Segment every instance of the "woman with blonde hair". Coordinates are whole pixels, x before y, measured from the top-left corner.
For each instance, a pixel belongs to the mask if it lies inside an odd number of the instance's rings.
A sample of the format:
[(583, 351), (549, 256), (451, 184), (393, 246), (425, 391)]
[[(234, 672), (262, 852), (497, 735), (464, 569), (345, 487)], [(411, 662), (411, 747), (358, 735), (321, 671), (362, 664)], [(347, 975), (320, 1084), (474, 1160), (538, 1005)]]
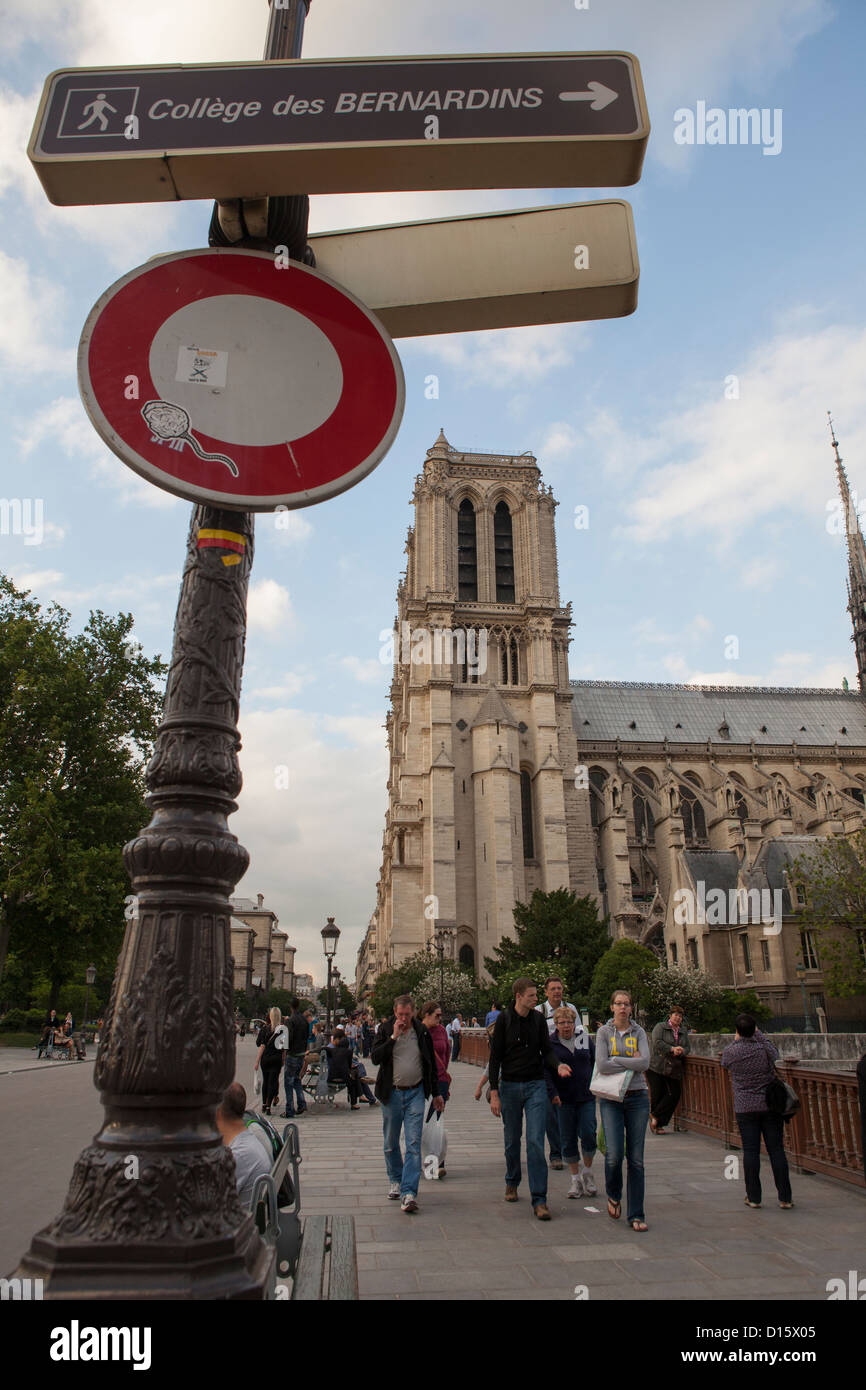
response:
[(262, 1089), (262, 1113), (270, 1116), (272, 1107), (276, 1109), (278, 1104), (279, 1077), (284, 1058), (283, 1051), (278, 1048), (277, 1042), (282, 1040), (281, 1029), (282, 1017), (280, 1008), (272, 1007), (269, 1014), (269, 1022), (263, 1023), (257, 1037), (258, 1050), (254, 1070), (258, 1070), (261, 1063), (263, 1080)]

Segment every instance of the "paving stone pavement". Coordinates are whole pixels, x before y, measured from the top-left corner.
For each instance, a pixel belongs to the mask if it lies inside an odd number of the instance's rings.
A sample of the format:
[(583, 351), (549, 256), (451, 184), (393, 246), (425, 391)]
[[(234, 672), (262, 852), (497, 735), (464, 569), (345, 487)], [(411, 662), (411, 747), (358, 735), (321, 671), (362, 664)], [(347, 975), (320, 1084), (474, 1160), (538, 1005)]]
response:
[[(387, 1198), (380, 1108), (309, 1108), (298, 1122), (302, 1155), (301, 1192), (304, 1215), (349, 1212), (355, 1216), (362, 1300), (574, 1300), (576, 1287), (585, 1287), (590, 1299), (792, 1301), (826, 1301), (826, 1280), (866, 1272), (866, 1192), (828, 1178), (793, 1174), (794, 1210), (780, 1211), (771, 1185), (761, 1211), (745, 1208), (742, 1180), (725, 1179), (725, 1147), (697, 1134), (646, 1136), (648, 1233), (640, 1235), (607, 1217), (604, 1198), (567, 1201), (568, 1171), (550, 1172), (550, 1223), (533, 1219), (524, 1178), (517, 1205), (505, 1205), (502, 1129), (484, 1101), (473, 1101), (479, 1069), (460, 1062), (452, 1066), (453, 1094), (446, 1111), (449, 1139), (446, 1179), (421, 1182), (418, 1215), (406, 1216)], [(0, 1076), (0, 1275), (11, 1272), (33, 1233), (60, 1212), (77, 1155), (100, 1128), (102, 1115), (90, 1065), (54, 1064)], [(250, 1038), (238, 1042), (238, 1079), (249, 1086), (256, 1046)], [(602, 1156), (595, 1163), (596, 1180), (603, 1193)]]
[(743, 1181), (725, 1178), (726, 1151), (722, 1143), (694, 1134), (646, 1135), (648, 1233), (641, 1234), (607, 1217), (601, 1154), (593, 1166), (600, 1197), (568, 1200), (569, 1171), (549, 1171), (550, 1223), (533, 1219), (525, 1174), (517, 1204), (504, 1203), (503, 1130), (484, 1100), (473, 1099), (480, 1072), (474, 1065), (452, 1064), (452, 1095), (446, 1111), (448, 1134), (447, 1177), (420, 1181), (419, 1212), (409, 1217), (387, 1198), (380, 1108), (311, 1107), (297, 1120), (302, 1155), (301, 1180), (302, 1210), (307, 1215), (349, 1212), (355, 1216), (361, 1299), (574, 1300), (581, 1285), (591, 1299), (795, 1301), (827, 1301), (826, 1281), (857, 1268), (866, 1274), (866, 1192), (827, 1178), (792, 1174), (795, 1209), (780, 1210), (765, 1156), (764, 1205), (759, 1211), (745, 1207)]

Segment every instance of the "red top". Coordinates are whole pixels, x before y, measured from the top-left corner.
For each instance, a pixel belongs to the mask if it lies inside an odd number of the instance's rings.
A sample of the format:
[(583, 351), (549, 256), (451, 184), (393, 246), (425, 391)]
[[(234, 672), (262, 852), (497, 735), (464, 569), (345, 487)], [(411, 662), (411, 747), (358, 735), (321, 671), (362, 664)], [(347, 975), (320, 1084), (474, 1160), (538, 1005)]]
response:
[(447, 1069), (450, 1058), (450, 1046), (448, 1037), (444, 1026), (439, 1023), (428, 1029), (432, 1039), (437, 1070), (437, 1077), (440, 1082), (446, 1082), (450, 1084), (451, 1078)]

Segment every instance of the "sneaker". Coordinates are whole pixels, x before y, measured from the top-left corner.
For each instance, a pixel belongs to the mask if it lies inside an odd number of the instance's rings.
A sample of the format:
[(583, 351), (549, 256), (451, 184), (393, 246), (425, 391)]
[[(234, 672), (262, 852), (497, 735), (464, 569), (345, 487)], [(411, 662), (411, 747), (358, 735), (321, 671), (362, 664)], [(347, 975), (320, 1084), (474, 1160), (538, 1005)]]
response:
[(591, 1170), (587, 1169), (579, 1176), (582, 1178), (582, 1186), (584, 1195), (589, 1196), (596, 1196), (598, 1190), (593, 1176)]
[(507, 1202), (517, 1202), (518, 1198), (518, 1192), (516, 1187), (506, 1185), (504, 1199)]
[(412, 1194), (405, 1194), (401, 1200), (401, 1211), (408, 1214), (416, 1213), (418, 1210), (417, 1202)]
[(547, 1221), (551, 1219), (551, 1214), (546, 1204), (540, 1202), (534, 1209), (534, 1214), (537, 1219)]
[(569, 1190), (566, 1196), (571, 1199), (581, 1198), (584, 1194), (582, 1179), (580, 1174), (572, 1175)]
[(389, 1200), (398, 1200), (400, 1197), (400, 1181), (396, 1182), (392, 1182), (389, 1184), (388, 1197)]

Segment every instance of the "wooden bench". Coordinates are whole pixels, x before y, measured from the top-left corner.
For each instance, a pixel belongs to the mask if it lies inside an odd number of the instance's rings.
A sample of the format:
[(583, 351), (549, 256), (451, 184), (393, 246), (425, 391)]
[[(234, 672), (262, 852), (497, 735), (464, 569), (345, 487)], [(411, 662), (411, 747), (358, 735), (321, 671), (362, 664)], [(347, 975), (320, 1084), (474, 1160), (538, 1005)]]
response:
[[(292, 1279), (291, 1298), (303, 1301), (338, 1300), (357, 1300), (359, 1296), (354, 1218), (350, 1216), (312, 1216), (300, 1221), (301, 1202), (298, 1166), (301, 1162), (297, 1125), (288, 1124), (283, 1133), (283, 1147), (269, 1174), (257, 1178), (249, 1205), (263, 1240), (276, 1251), (268, 1298), (282, 1298), (277, 1281)], [(277, 1194), (290, 1167), (295, 1197), (290, 1206), (279, 1208)]]

